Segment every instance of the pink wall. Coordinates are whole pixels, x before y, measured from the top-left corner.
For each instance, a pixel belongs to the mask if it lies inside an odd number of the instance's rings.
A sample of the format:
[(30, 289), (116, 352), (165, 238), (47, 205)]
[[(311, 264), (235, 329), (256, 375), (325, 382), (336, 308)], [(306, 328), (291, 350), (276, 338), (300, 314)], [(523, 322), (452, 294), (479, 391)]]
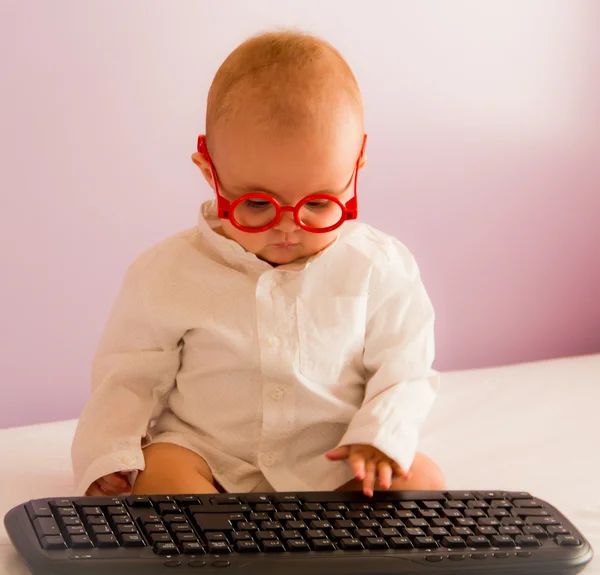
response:
[(256, 0), (153, 2), (145, 0), (0, 1), (0, 370), (3, 394), (0, 403), (0, 427), (77, 416), (88, 395), (90, 359), (126, 266), (138, 253), (161, 238), (194, 223), (198, 205), (209, 193), (188, 158), (203, 124), (205, 94), (219, 61), (246, 35), (277, 25), (296, 25), (325, 36), (340, 48), (355, 70), (364, 91), (369, 135), (369, 166), (361, 176), (362, 219), (398, 236), (415, 252), (438, 313), (438, 369), (454, 369), (600, 351), (600, 92), (597, 85), (600, 43), (592, 28), (599, 20), (597, 2), (562, 0), (455, 0), (450, 3), (415, 1), (371, 3), (350, 11), (347, 2)]

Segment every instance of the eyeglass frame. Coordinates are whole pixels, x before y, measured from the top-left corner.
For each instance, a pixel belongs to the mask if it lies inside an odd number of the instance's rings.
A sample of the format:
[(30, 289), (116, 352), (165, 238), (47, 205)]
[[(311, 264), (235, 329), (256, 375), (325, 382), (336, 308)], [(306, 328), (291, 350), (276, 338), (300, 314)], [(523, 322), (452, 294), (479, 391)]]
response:
[[(357, 187), (358, 173), (366, 145), (367, 134), (364, 134), (360, 153), (356, 163), (353, 175), (354, 184), (353, 189), (353, 197), (344, 204), (334, 195), (322, 193), (311, 194), (305, 197), (294, 206), (283, 206), (273, 197), (263, 192), (252, 192), (242, 195), (231, 202), (220, 194), (217, 173), (207, 148), (205, 135), (198, 135), (197, 150), (208, 163), (210, 168), (215, 192), (217, 197), (217, 216), (221, 219), (226, 219), (235, 227), (241, 231), (248, 233), (258, 233), (266, 231), (278, 225), (284, 212), (292, 212), (297, 226), (306, 231), (313, 233), (327, 233), (339, 228), (347, 221), (356, 220), (358, 216), (357, 193)], [(325, 228), (317, 228), (304, 224), (300, 219), (300, 210), (307, 202), (316, 200), (327, 200), (332, 201), (340, 207), (342, 215), (338, 222)], [(270, 202), (276, 209), (275, 218), (268, 224), (261, 227), (250, 227), (241, 225), (233, 215), (235, 208), (244, 201), (257, 199)]]

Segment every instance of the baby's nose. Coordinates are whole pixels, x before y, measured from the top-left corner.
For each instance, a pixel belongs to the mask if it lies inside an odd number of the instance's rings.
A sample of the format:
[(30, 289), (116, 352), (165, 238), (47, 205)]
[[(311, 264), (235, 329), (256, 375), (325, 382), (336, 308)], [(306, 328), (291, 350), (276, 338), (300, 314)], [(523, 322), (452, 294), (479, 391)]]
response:
[(276, 229), (287, 233), (292, 232), (298, 229), (298, 226), (295, 221), (293, 213), (289, 211), (283, 211), (282, 215), (280, 220), (276, 226), (275, 225)]

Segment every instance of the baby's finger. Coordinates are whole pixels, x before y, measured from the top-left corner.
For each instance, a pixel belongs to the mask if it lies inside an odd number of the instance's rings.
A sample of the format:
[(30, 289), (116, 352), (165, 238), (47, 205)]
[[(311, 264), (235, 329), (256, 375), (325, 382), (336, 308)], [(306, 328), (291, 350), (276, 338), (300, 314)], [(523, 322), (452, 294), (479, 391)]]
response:
[(397, 477), (401, 477), (406, 480), (410, 479), (412, 476), (412, 472), (410, 471), (404, 471), (401, 467), (401, 466), (394, 462), (392, 465), (393, 473), (393, 475)]
[(123, 489), (127, 488), (129, 484), (126, 478), (119, 474), (115, 474), (117, 473), (103, 477), (102, 480), (115, 489)]
[(365, 463), (365, 459), (363, 455), (357, 454), (350, 454), (350, 462), (351, 468), (356, 478), (360, 480), (364, 479), (366, 470)]
[(389, 489), (392, 484), (392, 473), (393, 475), (392, 467), (389, 461), (383, 461), (379, 462), (378, 466), (379, 484), (382, 489)]
[(100, 487), (97, 482), (94, 482), (88, 489), (85, 494), (87, 496), (105, 496), (106, 494)]
[(100, 478), (97, 482), (99, 487), (103, 491), (105, 495), (114, 495), (120, 493), (125, 488), (120, 488), (110, 483), (104, 478)]
[(376, 480), (377, 469), (377, 465), (376, 461), (372, 460), (368, 460), (366, 463), (366, 470), (365, 477), (363, 481), (363, 491), (368, 497), (372, 497), (374, 493), (375, 484)]

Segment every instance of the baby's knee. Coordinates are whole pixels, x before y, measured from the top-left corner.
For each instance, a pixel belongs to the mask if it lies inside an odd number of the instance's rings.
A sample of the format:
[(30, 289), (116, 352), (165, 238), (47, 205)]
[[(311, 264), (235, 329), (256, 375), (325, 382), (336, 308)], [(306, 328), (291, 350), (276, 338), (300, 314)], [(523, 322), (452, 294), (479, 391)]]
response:
[(426, 487), (422, 487), (420, 488), (434, 491), (442, 491), (446, 489), (446, 479), (441, 469), (432, 459), (421, 453), (417, 453), (411, 470), (416, 471), (426, 485)]

